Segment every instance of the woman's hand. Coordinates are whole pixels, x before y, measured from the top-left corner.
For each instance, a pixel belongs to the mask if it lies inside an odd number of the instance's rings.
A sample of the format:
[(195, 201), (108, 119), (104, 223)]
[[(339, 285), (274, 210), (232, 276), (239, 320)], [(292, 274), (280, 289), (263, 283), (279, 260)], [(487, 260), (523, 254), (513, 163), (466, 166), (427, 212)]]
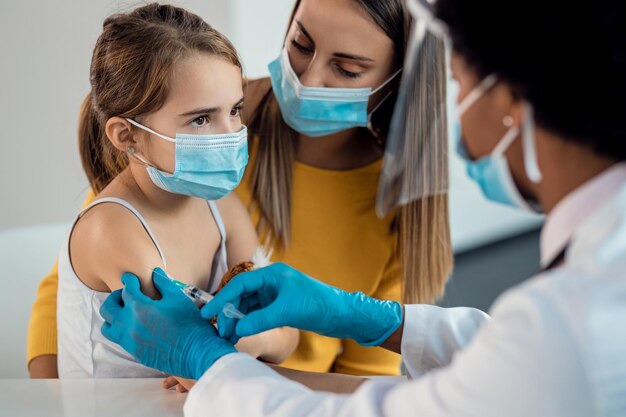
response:
[(29, 374), (31, 378), (58, 378), (57, 359), (57, 355), (42, 355), (32, 359), (28, 365)]
[(233, 345), (220, 337), (209, 321), (203, 319), (194, 303), (167, 277), (165, 273), (157, 268), (153, 274), (153, 283), (161, 295), (161, 299), (153, 300), (141, 292), (138, 278), (132, 274), (125, 273), (122, 277), (123, 289), (112, 292), (102, 305), (100, 312), (105, 321), (102, 327), (102, 335), (121, 346), (138, 361), (147, 366), (179, 377), (199, 379), (214, 362), (223, 356), (237, 351)]
[[(402, 324), (402, 308), (399, 303), (391, 301), (383, 301), (368, 297), (361, 293), (349, 293), (316, 280), (284, 264), (278, 263), (267, 267), (238, 275), (216, 295), (214, 299), (202, 308), (202, 316), (207, 319), (217, 315), (219, 334), (234, 343), (241, 337), (253, 335), (272, 329), (286, 326), (315, 332), (326, 336), (353, 339), (365, 346), (380, 345)], [(222, 310), (227, 303), (231, 303), (247, 316), (237, 321), (225, 316)]]

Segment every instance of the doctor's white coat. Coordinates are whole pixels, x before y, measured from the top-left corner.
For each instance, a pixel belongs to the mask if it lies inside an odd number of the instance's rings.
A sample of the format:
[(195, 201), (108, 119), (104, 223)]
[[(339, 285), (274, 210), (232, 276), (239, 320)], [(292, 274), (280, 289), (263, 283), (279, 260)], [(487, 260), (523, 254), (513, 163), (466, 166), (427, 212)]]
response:
[(280, 376), (264, 365), (243, 354), (227, 355), (215, 363), (190, 392), (184, 411), (187, 417), (228, 416), (248, 417), (273, 416), (422, 416), (426, 417), (471, 416), (481, 417), (626, 416), (626, 187), (623, 181), (616, 193), (599, 207), (574, 231), (564, 265), (535, 277), (501, 296), (490, 311), (492, 319), (478, 310), (463, 308), (445, 309), (427, 305), (407, 306), (402, 344), (403, 360), (412, 380), (401, 382), (367, 381), (351, 396), (316, 392)]

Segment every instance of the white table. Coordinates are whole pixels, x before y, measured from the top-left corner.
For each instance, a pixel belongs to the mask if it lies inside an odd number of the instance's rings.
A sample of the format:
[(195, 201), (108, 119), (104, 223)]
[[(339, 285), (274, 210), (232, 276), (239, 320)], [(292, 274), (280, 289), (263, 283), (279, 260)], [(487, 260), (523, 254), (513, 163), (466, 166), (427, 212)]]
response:
[[(183, 405), (188, 395), (171, 390), (166, 390), (161, 387), (162, 379), (154, 379), (42, 379), (37, 380), (25, 379), (0, 379), (0, 417), (183, 417)], [(387, 381), (404, 381), (405, 377), (369, 377)]]
[(183, 416), (183, 405), (187, 395), (161, 388), (162, 378), (155, 379), (91, 379), (57, 380), (0, 379), (0, 417), (147, 417), (176, 417)]

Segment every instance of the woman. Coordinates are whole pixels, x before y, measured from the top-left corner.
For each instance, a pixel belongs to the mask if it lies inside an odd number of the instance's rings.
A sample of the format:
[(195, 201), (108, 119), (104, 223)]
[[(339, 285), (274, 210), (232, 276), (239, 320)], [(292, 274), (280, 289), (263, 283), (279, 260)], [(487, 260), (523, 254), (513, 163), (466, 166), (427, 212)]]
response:
[[(446, 195), (435, 196), (412, 203), (382, 220), (375, 214), (375, 202), (383, 151), (407, 43), (411, 20), (401, 0), (382, 2), (371, 0), (301, 0), (296, 3), (285, 42), (285, 55), (271, 65), (272, 78), (250, 82), (246, 91), (246, 111), (251, 143), (251, 160), (238, 194), (251, 213), (262, 239), (274, 248), (273, 261), (286, 262), (332, 285), (380, 298), (430, 303), (442, 294), (452, 264)], [(360, 375), (399, 374), (400, 356), (378, 348), (365, 348), (349, 340), (331, 339), (303, 331), (297, 351), (283, 365), (297, 369), (321, 372), (332, 371)], [(56, 368), (55, 311), (56, 269), (41, 285), (31, 322), (28, 357), (32, 376), (53, 376)], [(327, 94), (326, 88), (369, 88), (376, 93), (360, 101), (361, 106), (333, 119), (302, 113), (307, 108), (304, 97), (293, 98), (288, 91), (306, 91), (298, 83)], [(431, 107), (439, 110), (437, 103), (445, 102), (444, 56), (442, 43), (437, 43), (423, 53), (433, 62), (431, 78), (414, 93), (427, 95), (430, 88), (438, 92)], [(435, 118), (445, 127), (445, 116)], [(281, 82), (290, 79), (291, 85)]]

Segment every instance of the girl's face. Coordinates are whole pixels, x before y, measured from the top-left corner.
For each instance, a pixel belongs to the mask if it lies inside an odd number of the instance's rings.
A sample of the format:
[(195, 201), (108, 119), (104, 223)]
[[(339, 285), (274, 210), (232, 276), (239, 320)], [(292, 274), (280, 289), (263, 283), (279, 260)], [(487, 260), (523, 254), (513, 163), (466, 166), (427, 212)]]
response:
[[(393, 74), (394, 52), (394, 44), (386, 34), (354, 0), (302, 0), (296, 12), (285, 41), (286, 46), (292, 67), (303, 85), (309, 87), (354, 88), (370, 87), (374, 90)], [(370, 100), (370, 109), (387, 93), (388, 88), (384, 88)]]
[[(238, 132), (242, 127), (240, 115), (243, 104), (243, 92), (240, 68), (218, 57), (207, 54), (197, 54), (178, 64), (170, 80), (169, 94), (163, 106), (157, 111), (138, 119), (140, 123), (165, 136), (175, 138), (177, 133), (198, 134), (218, 134)], [(173, 173), (175, 168), (175, 144), (147, 132), (140, 131), (137, 141), (137, 150), (148, 161), (162, 171)]]

